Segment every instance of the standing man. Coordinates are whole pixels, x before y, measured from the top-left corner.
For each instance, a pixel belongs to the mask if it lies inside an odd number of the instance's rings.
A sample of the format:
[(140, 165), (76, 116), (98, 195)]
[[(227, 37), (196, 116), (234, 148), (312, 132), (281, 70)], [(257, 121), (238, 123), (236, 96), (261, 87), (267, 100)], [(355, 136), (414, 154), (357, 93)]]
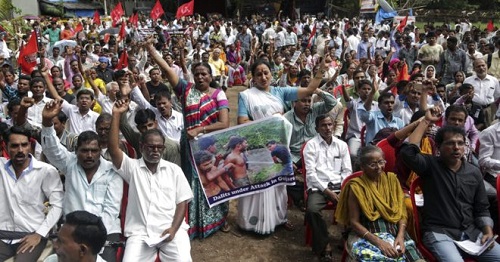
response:
[[(22, 232), (22, 236), (13, 236), (9, 239), (4, 237), (0, 242), (0, 261), (4, 261), (12, 257), (17, 261), (36, 261), (46, 246), (48, 233), (61, 217), (64, 191), (58, 172), (52, 165), (37, 161), (30, 153), (31, 149), (30, 136), (28, 131), (20, 127), (12, 127), (4, 133), (4, 139), (10, 160), (0, 156), (0, 176), (0, 204), (4, 210), (0, 215), (0, 230), (11, 231), (11, 233)], [(48, 199), (51, 207), (46, 215), (44, 211), (44, 202)]]
[[(75, 153), (70, 152), (60, 143), (53, 126), (53, 118), (58, 115), (62, 108), (61, 101), (56, 100), (48, 104), (43, 111), (43, 126), (41, 134), (43, 151), (48, 160), (56, 166), (61, 173), (65, 174), (65, 185), (66, 193), (63, 206), (63, 211), (65, 215), (77, 210), (85, 210), (102, 217), (108, 233), (107, 240), (114, 242), (119, 241), (121, 230), (119, 217), (121, 201), (123, 193), (123, 183), (121, 178), (113, 168), (112, 163), (101, 157), (101, 152), (102, 148), (99, 144), (99, 136), (93, 131), (86, 131), (79, 134)], [(115, 261), (117, 248), (110, 247), (106, 247), (102, 255), (105, 260), (109, 262)]]
[[(450, 126), (446, 126), (438, 130), (434, 140), (441, 156), (437, 157), (421, 153), (419, 146), (423, 135), (430, 124), (439, 120), (440, 110), (435, 107), (426, 112), (425, 118), (412, 133), (409, 138), (409, 143), (401, 146), (400, 155), (407, 166), (414, 170), (422, 181), (421, 188), (425, 197), (425, 204), (423, 208), (423, 219), (422, 223), (423, 243), (440, 261), (463, 261), (462, 254), (453, 241), (460, 241), (468, 239), (475, 242), (477, 240), (483, 243), (493, 237), (493, 221), (490, 217), (488, 206), (489, 206), (481, 172), (478, 168), (464, 160), (465, 140), (465, 134), (462, 128)], [(497, 261), (500, 256), (500, 247), (495, 241), (486, 251), (479, 256), (466, 256), (481, 261)]]
[(351, 161), (347, 144), (333, 135), (334, 131), (334, 122), (331, 116), (327, 114), (316, 116), (315, 123), (318, 134), (306, 143), (303, 153), (306, 173), (306, 177), (308, 188), (308, 194), (306, 214), (307, 223), (312, 227), (312, 248), (314, 252), (324, 258), (331, 257), (332, 248), (329, 243), (328, 232), (327, 226), (321, 215), (321, 210), (326, 206), (329, 201), (337, 202), (342, 181), (352, 173)]
[[(121, 114), (127, 110), (128, 105), (122, 99), (114, 104), (108, 149), (114, 166), (129, 185), (129, 192), (124, 235), (128, 237), (123, 262), (154, 261), (159, 251), (160, 261), (191, 261), (189, 236), (187, 232), (188, 226), (184, 221), (184, 217), (188, 203), (193, 198), (193, 194), (181, 167), (161, 159), (164, 146), (164, 135), (157, 129), (152, 129), (143, 133), (141, 137), (140, 151), (142, 155), (142, 159), (131, 159), (119, 149), (119, 125)], [(147, 240), (157, 243), (147, 245)], [(158, 240), (161, 236), (164, 240)]]
[(441, 83), (448, 84), (454, 82), (454, 74), (459, 71), (466, 71), (466, 66), (467, 56), (465, 51), (457, 48), (458, 44), (458, 39), (455, 37), (448, 37), (447, 41), (447, 49), (441, 54), (440, 58), (440, 62), (437, 68), (438, 73), (441, 77)]

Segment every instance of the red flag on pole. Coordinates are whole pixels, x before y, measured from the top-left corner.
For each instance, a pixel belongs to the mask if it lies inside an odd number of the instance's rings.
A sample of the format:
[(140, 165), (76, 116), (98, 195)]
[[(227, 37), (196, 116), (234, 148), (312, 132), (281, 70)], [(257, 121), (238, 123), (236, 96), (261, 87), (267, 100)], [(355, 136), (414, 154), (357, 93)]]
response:
[(118, 70), (120, 70), (128, 67), (128, 55), (126, 49), (124, 49), (121, 54), (116, 68)]
[(129, 21), (130, 24), (136, 27), (138, 27), (138, 12), (136, 12), (131, 16), (130, 16), (128, 21)]
[(164, 14), (164, 11), (161, 4), (159, 0), (157, 0), (152, 10), (150, 15), (151, 19), (156, 20)]
[(191, 1), (182, 5), (178, 7), (176, 14), (176, 18), (178, 19), (182, 17), (187, 16), (193, 15), (194, 11), (194, 0), (191, 0)]
[(111, 11), (112, 25), (114, 28), (120, 20), (123, 14), (124, 14), (124, 9), (123, 11), (122, 5), (121, 3), (117, 3), (119, 4)]
[(125, 31), (126, 26), (125, 21), (122, 20), (122, 22), (120, 30), (118, 35), (120, 39), (120, 41), (124, 40), (126, 36), (126, 29)]
[(36, 31), (33, 31), (29, 39), (26, 44), (20, 48), (20, 51), (18, 60), (18, 64), (21, 68), (23, 73), (27, 74), (31, 74), (34, 68), (37, 64), (37, 51), (38, 53), (37, 36)]
[(310, 48), (312, 46), (313, 40), (316, 34), (317, 29), (316, 25), (318, 24), (315, 23), (312, 30), (308, 40), (308, 43), (307, 48)]
[(94, 13), (93, 18), (93, 23), (99, 25), (101, 24), (100, 18), (100, 14), (98, 10), (97, 9)]
[(78, 32), (83, 31), (84, 28), (83, 27), (82, 23), (80, 22), (75, 28), (73, 32), (73, 34), (74, 36), (78, 34)]
[(406, 26), (408, 18), (408, 14), (403, 20), (402, 19), (397, 28), (397, 29), (401, 34)]
[(492, 32), (494, 29), (494, 25), (493, 20), (490, 19), (486, 27), (486, 28), (488, 32)]

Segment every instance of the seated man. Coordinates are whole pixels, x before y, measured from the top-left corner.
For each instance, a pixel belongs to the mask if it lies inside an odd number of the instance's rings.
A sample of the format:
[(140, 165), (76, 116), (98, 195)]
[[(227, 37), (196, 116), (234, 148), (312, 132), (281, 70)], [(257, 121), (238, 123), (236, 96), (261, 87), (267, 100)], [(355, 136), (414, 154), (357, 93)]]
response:
[[(64, 200), (63, 209), (64, 214), (79, 210), (83, 210), (91, 212), (102, 217), (108, 233), (107, 239), (110, 241), (119, 241), (121, 231), (119, 215), (123, 190), (123, 182), (121, 178), (113, 168), (112, 163), (101, 157), (102, 146), (99, 143), (99, 138), (98, 134), (92, 131), (85, 131), (79, 135), (76, 148), (75, 153), (69, 152), (60, 142), (54, 129), (52, 119), (61, 112), (63, 102), (56, 100), (48, 103), (43, 112), (42, 124), (43, 126), (41, 134), (42, 140), (42, 146), (45, 155), (50, 162), (59, 169), (61, 173), (65, 174), (65, 186), (66, 192)], [(115, 261), (117, 249), (113, 247), (106, 247), (101, 255), (106, 261), (111, 262)]]
[[(129, 185), (129, 192), (124, 235), (128, 237), (123, 262), (153, 261), (159, 252), (161, 261), (192, 261), (190, 253), (191, 246), (187, 231), (188, 226), (184, 220), (184, 216), (189, 202), (194, 196), (181, 167), (161, 159), (164, 147), (164, 137), (161, 131), (157, 129), (148, 130), (141, 135), (141, 159), (131, 159), (122, 152), (119, 147), (119, 125), (121, 114), (127, 110), (128, 105), (123, 99), (115, 102), (108, 147), (113, 163), (119, 174)], [(148, 239), (152, 242), (151, 246), (147, 244)]]
[[(30, 154), (31, 146), (29, 132), (22, 128), (16, 126), (4, 132), (4, 139), (10, 160), (0, 156), (0, 204), (3, 210), (0, 214), (0, 230), (4, 231), (0, 243), (0, 261), (5, 261), (14, 256), (16, 261), (36, 261), (46, 246), (48, 233), (61, 217), (64, 192), (58, 171), (52, 166), (37, 160)], [(44, 213), (44, 202), (48, 200), (51, 206), (47, 214)]]
[[(400, 155), (408, 166), (415, 171), (422, 181), (421, 188), (425, 198), (422, 217), (423, 243), (440, 261), (463, 261), (464, 253), (460, 251), (453, 241), (469, 240), (474, 241), (478, 240), (482, 243), (493, 237), (493, 223), (488, 210), (488, 201), (481, 173), (478, 168), (464, 160), (465, 140), (465, 133), (462, 127), (446, 126), (438, 130), (435, 140), (440, 156), (438, 157), (421, 153), (419, 147), (422, 136), (430, 123), (438, 120), (440, 112), (434, 108), (427, 111), (425, 118), (412, 133), (409, 138), (409, 143), (402, 146)], [(500, 246), (494, 242), (486, 251), (479, 256), (473, 258), (482, 261), (497, 261), (500, 256)]]
[(373, 97), (375, 94), (376, 90), (371, 83), (366, 82), (362, 85), (371, 85), (372, 88), (370, 93), (364, 103), (364, 104), (359, 106), (357, 110), (360, 118), (366, 125), (365, 141), (363, 142), (366, 144), (370, 143), (381, 128), (392, 127), (399, 129), (403, 128), (404, 124), (402, 120), (398, 117), (394, 116), (394, 108), (395, 98), (392, 93), (383, 93), (379, 96), (378, 101), (378, 106), (381, 111), (371, 111)]
[(98, 255), (106, 241), (107, 232), (101, 217), (99, 217), (86, 211), (75, 211), (65, 215), (65, 222), (58, 233), (57, 239), (54, 243), (54, 250), (57, 253), (48, 257), (43, 261), (48, 262), (56, 261), (63, 262), (85, 262), (89, 261), (96, 262), (106, 262)]
[(313, 241), (312, 246), (314, 252), (324, 257), (331, 256), (331, 247), (329, 243), (328, 232), (326, 224), (321, 215), (321, 211), (329, 201), (338, 201), (338, 195), (341, 186), (342, 180), (352, 173), (351, 161), (347, 144), (333, 135), (333, 129), (334, 125), (333, 120), (330, 115), (320, 115), (315, 120), (317, 135), (306, 143), (303, 154), (305, 165), (308, 195), (306, 215), (306, 219), (312, 229), (312, 237)]

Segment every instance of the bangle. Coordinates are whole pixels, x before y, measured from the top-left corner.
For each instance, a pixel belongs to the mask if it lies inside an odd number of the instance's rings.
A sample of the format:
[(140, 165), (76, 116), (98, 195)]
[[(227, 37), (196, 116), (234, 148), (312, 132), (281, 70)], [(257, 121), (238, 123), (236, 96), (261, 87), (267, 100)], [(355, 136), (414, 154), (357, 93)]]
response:
[(362, 236), (362, 238), (365, 238), (366, 235), (370, 233), (369, 232), (368, 229)]
[(203, 133), (206, 134), (206, 128), (207, 127), (203, 126)]

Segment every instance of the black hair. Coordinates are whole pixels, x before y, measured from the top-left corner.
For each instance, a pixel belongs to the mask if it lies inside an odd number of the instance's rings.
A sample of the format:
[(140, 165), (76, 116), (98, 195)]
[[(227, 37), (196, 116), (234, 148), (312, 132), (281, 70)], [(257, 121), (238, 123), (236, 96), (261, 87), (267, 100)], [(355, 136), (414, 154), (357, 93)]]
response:
[(466, 108), (464, 106), (460, 105), (451, 105), (447, 107), (445, 111), (445, 119), (447, 119), (452, 112), (463, 112), (467, 119), (468, 113), (468, 112)]
[(32, 87), (35, 83), (39, 83), (41, 82), (44, 86), (45, 87), (46, 87), (46, 83), (44, 79), (45, 78), (38, 77), (34, 77), (30, 79), (30, 81), (29, 86)]
[(85, 143), (88, 143), (94, 141), (98, 141), (99, 139), (98, 135), (96, 132), (92, 131), (88, 130), (90, 131), (85, 131), (79, 134), (77, 141), (77, 145), (76, 148), (77, 149)]
[(67, 115), (62, 111), (60, 111), (57, 116), (56, 116), (61, 123), (66, 123), (68, 119)]
[(158, 92), (157, 92), (154, 97), (155, 104), (158, 101), (162, 98), (167, 98), (170, 102), (171, 100), (171, 93), (167, 90), (162, 90)]
[(299, 72), (298, 77), (300, 79), (302, 79), (302, 77), (307, 76), (311, 76), (311, 71), (306, 69), (303, 69)]
[(18, 126), (13, 126), (7, 130), (2, 134), (3, 136), (3, 138), (7, 145), (9, 143), (9, 139), (10, 135), (15, 134), (23, 135), (26, 136), (29, 141), (31, 137), (31, 133), (28, 129)]
[(317, 116), (315, 120), (315, 127), (317, 128), (319, 127), (319, 123), (323, 120), (327, 118), (328, 118), (332, 119), (333, 122), (333, 118), (332, 118), (330, 114), (321, 114)]
[(79, 74), (75, 74), (72, 76), (72, 80), (73, 82), (75, 78), (77, 77), (81, 78), (79, 79), (83, 81), (83, 79), (81, 75)]
[(192, 65), (192, 72), (194, 76), (194, 72), (197, 67), (201, 66), (205, 67), (208, 71), (211, 76), (212, 74), (211, 67), (208, 63), (202, 62), (198, 62), (200, 63), (194, 63), (196, 64)]
[(193, 157), (195, 161), (196, 165), (199, 165), (205, 162), (210, 161), (213, 159), (213, 155), (210, 153), (204, 150), (200, 150), (200, 151), (195, 152)]
[(410, 120), (410, 123), (412, 123), (416, 121), (422, 117), (425, 116), (426, 111), (424, 110), (419, 110), (415, 112), (412, 116)]
[(112, 118), (112, 115), (108, 113), (102, 112), (96, 120), (95, 125), (97, 130), (97, 126), (103, 122), (111, 122)]
[(413, 81), (417, 78), (419, 77), (424, 78), (424, 75), (421, 73), (415, 73), (411, 75), (409, 80), (412, 81)]
[(386, 99), (388, 99), (392, 97), (393, 98), (395, 97), (394, 94), (391, 93), (391, 92), (388, 92), (380, 94), (380, 97), (379, 95), (377, 102), (378, 100), (379, 105), (380, 104)]
[(446, 125), (446, 126), (440, 128), (437, 132), (434, 139), (437, 146), (438, 147), (443, 143), (445, 134), (447, 133), (456, 134), (462, 135), (462, 136), (465, 142), (465, 138), (466, 134), (464, 128), (453, 126)]
[(18, 81), (21, 80), (26, 80), (30, 82), (31, 82), (31, 77), (29, 75), (21, 74), (20, 76), (19, 74)]
[(277, 144), (278, 143), (274, 140), (269, 140), (266, 144), (266, 146)]
[(90, 95), (92, 100), (94, 99), (94, 94), (92, 90), (85, 88), (83, 88), (79, 90), (76, 95), (76, 98), (79, 99), (81, 95)]
[(459, 94), (461, 94), (462, 96), (463, 92), (464, 92), (471, 89), (475, 89), (474, 88), (471, 84), (465, 83), (463, 84), (459, 87)]
[(107, 231), (101, 218), (95, 215), (83, 210), (78, 210), (70, 213), (66, 215), (64, 224), (67, 225), (73, 226), (74, 228), (72, 235), (74, 241), (79, 244), (84, 244), (88, 246), (94, 256), (98, 255), (100, 251), (104, 245), (106, 241), (107, 235)]
[[(246, 141), (246, 138), (237, 136), (235, 136), (230, 139), (227, 146), (228, 149), (233, 149), (239, 144), (244, 143), (242, 142)], [(266, 145), (267, 147), (267, 144)]]
[(255, 72), (258, 66), (262, 65), (266, 65), (270, 71), (271, 67), (269, 63), (263, 60), (259, 60), (257, 61), (251, 65), (250, 69), (251, 71), (251, 75), (254, 76), (255, 76)]
[(358, 82), (357, 89), (361, 88), (364, 85), (369, 85), (373, 90), (374, 86), (373, 88), (373, 83), (371, 81), (364, 79), (362, 80), (361, 80)]
[(20, 101), (22, 100), (18, 99), (20, 98), (14, 97), (10, 99), (7, 105), (7, 109), (9, 113), (11, 113), (14, 107), (14, 106), (18, 106), (20, 105)]
[(126, 71), (124, 70), (119, 70), (115, 71), (113, 75), (113, 79), (114, 81), (118, 81), (118, 79), (126, 75)]
[(156, 120), (156, 116), (154, 112), (150, 109), (143, 109), (137, 111), (135, 117), (134, 116), (134, 121), (137, 126), (140, 125), (147, 123), (149, 120), (154, 121)]

